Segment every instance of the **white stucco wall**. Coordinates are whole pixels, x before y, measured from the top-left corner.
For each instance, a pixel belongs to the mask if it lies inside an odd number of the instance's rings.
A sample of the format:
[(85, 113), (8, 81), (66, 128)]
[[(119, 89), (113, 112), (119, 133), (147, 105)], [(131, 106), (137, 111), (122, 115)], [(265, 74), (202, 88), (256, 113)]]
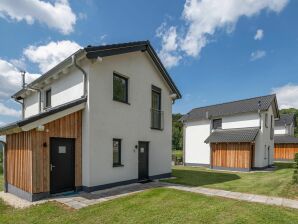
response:
[(274, 129), (274, 133), (277, 134), (287, 134), (287, 128), (283, 126), (284, 127), (281, 126), (276, 127)]
[[(149, 141), (149, 176), (171, 173), (171, 163), (172, 103), (170, 97), (170, 90), (155, 67), (146, 53), (137, 52), (109, 57), (105, 57), (102, 62), (96, 62), (90, 65), (89, 84), (88, 113), (84, 114), (83, 126), (89, 126), (89, 130), (83, 134), (83, 185), (88, 187), (135, 179), (138, 179), (138, 149), (135, 148), (139, 141)], [(160, 131), (151, 129), (151, 85), (154, 85), (162, 89), (162, 109), (164, 112), (164, 130)], [(113, 72), (115, 71), (125, 76), (129, 79), (129, 88), (129, 104), (113, 101)], [(114, 137), (122, 139), (122, 150), (121, 154), (123, 167), (113, 167), (112, 143)], [(87, 147), (89, 149), (86, 154)]]
[(222, 120), (222, 129), (242, 128), (253, 127), (258, 127), (259, 125), (259, 115), (256, 113), (244, 113), (246, 114), (242, 114), (236, 115), (223, 117)]
[[(83, 95), (83, 76), (81, 72), (77, 69), (72, 67), (65, 75), (61, 75), (59, 78), (43, 88), (41, 92), (42, 95), (41, 100), (41, 109), (44, 110), (44, 100), (45, 96), (44, 91), (50, 88), (52, 95), (51, 102), (53, 107), (72, 101), (79, 98)], [(33, 92), (24, 99), (24, 106), (25, 118), (35, 115), (39, 113), (39, 92)], [(84, 63), (87, 68), (86, 61), (85, 63)]]
[(193, 164), (193, 165), (198, 164), (210, 164), (210, 145), (203, 142), (209, 137), (210, 133), (210, 121), (208, 120), (204, 120), (202, 121), (192, 122), (188, 122), (188, 123), (184, 125), (184, 131), (185, 135), (184, 140), (185, 152), (185, 163), (190, 165)]
[[(261, 128), (255, 142), (255, 167), (263, 167), (274, 164), (273, 163), (274, 157), (274, 139), (270, 139), (270, 128), (271, 130), (270, 124), (270, 120), (271, 114), (273, 117), (273, 128), (274, 126), (274, 119), (272, 106), (267, 110), (269, 111), (261, 113)], [(265, 118), (267, 112), (268, 116), (268, 127), (265, 127)], [(270, 148), (269, 151), (269, 156), (268, 153), (268, 147)]]

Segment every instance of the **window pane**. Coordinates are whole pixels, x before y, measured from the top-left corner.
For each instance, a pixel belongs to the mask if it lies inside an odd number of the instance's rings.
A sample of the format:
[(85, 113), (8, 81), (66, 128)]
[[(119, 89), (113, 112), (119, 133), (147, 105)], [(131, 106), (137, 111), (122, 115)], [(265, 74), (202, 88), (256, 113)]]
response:
[(152, 91), (152, 109), (159, 110), (160, 110), (160, 93), (158, 93), (154, 91)]
[(45, 102), (46, 107), (50, 107), (51, 105), (51, 90), (47, 90), (45, 96), (46, 94), (46, 104)]
[(113, 93), (115, 101), (116, 100), (118, 100), (123, 102), (127, 102), (127, 79), (119, 77), (120, 76), (114, 75), (113, 84), (113, 89), (114, 93)]
[(113, 143), (113, 164), (120, 164), (120, 140), (114, 140)]
[(217, 119), (213, 120), (213, 129), (217, 129), (222, 128), (222, 119)]

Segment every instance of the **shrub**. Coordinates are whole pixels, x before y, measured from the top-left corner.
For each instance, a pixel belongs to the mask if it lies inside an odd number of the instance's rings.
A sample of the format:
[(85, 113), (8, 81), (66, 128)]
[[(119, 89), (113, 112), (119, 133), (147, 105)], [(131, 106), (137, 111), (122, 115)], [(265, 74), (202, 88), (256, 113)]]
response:
[(295, 161), (294, 166), (293, 182), (294, 184), (298, 184), (298, 153), (296, 153), (295, 156), (294, 163)]

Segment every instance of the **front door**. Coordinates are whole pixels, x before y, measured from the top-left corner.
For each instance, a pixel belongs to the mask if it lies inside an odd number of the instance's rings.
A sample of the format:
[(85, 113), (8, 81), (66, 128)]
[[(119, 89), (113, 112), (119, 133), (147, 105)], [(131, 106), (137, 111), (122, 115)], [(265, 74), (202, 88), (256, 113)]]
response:
[(138, 151), (138, 157), (139, 163), (138, 167), (139, 171), (138, 174), (139, 180), (145, 180), (149, 178), (149, 143), (147, 142), (139, 142)]
[(75, 186), (75, 139), (59, 138), (51, 138), (50, 141), (50, 192), (51, 194), (74, 190)]

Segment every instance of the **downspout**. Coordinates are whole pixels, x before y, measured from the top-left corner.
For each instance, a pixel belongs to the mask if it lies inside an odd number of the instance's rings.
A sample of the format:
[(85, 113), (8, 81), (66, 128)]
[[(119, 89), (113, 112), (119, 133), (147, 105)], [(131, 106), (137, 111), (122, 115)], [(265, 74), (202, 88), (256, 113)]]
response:
[(4, 192), (7, 193), (8, 189), (7, 190), (8, 186), (7, 180), (6, 165), (7, 161), (6, 160), (7, 156), (6, 155), (6, 143), (4, 141), (0, 141), (0, 144), (4, 145), (3, 146), (3, 167), (4, 183)]
[(41, 93), (41, 89), (29, 87), (25, 88), (31, 90), (36, 91), (39, 93), (39, 113), (41, 113), (41, 97), (42, 99)]
[(15, 98), (13, 98), (15, 101), (16, 102), (20, 104), (21, 104), (22, 112), (22, 119), (24, 119), (24, 99), (21, 100), (23, 101), (20, 101)]
[(83, 94), (82, 98), (85, 98), (87, 95), (87, 74), (85, 70), (77, 64), (76, 58), (76, 54), (75, 54), (73, 55), (72, 56), (72, 62), (75, 66), (76, 67), (82, 72), (84, 77), (83, 78)]

